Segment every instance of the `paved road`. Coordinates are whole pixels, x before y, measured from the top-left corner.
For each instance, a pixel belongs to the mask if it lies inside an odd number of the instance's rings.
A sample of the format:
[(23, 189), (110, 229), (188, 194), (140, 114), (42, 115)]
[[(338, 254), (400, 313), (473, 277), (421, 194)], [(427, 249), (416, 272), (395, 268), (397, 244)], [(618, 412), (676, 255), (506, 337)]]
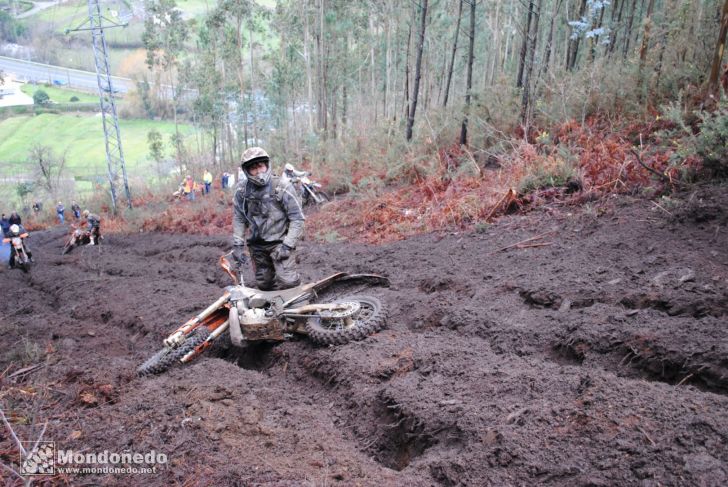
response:
[(27, 11), (16, 16), (16, 18), (20, 19), (28, 17), (33, 15), (41, 11), (61, 3), (66, 0), (53, 0), (49, 1), (39, 1), (31, 2), (34, 4), (33, 8)]
[[(0, 56), (0, 70), (13, 74), (18, 80), (51, 83), (56, 80), (66, 86), (96, 92), (98, 88), (96, 73), (57, 66), (15, 59), (10, 57)], [(125, 93), (134, 88), (135, 84), (130, 78), (112, 77), (112, 87), (120, 93)]]

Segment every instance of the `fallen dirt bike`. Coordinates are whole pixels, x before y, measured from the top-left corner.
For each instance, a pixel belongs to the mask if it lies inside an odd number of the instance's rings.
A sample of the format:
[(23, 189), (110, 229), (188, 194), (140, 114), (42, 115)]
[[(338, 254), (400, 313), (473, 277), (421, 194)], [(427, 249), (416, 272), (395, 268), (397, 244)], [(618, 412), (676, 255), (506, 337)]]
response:
[(380, 330), (386, 322), (386, 312), (381, 301), (376, 297), (357, 294), (347, 294), (330, 301), (320, 298), (322, 293), (329, 293), (335, 287), (358, 291), (367, 287), (388, 285), (388, 279), (378, 275), (337, 273), (318, 281), (289, 289), (274, 291), (261, 291), (239, 284), (227, 260), (223, 256), (219, 261), (224, 269), (232, 278), (236, 285), (227, 287), (225, 292), (220, 298), (199, 314), (182, 325), (164, 340), (164, 347), (140, 366), (136, 371), (141, 376), (161, 373), (177, 363), (188, 363), (199, 355), (221, 337), (228, 338), (233, 346), (241, 347), (244, 342), (283, 341), (297, 334), (307, 335), (314, 342), (322, 344), (344, 344), (354, 340), (360, 340)]
[[(73, 231), (68, 238), (64, 246), (62, 252), (62, 256), (72, 251), (74, 248), (90, 244), (92, 235), (91, 232), (81, 227), (73, 227)], [(102, 235), (97, 242), (99, 245), (102, 239), (103, 241), (103, 236)]]
[(323, 191), (321, 184), (313, 181), (306, 176), (303, 176), (298, 179), (298, 182), (301, 186), (302, 202), (304, 206), (311, 203), (322, 204), (330, 201), (331, 199), (329, 195)]
[(26, 273), (30, 270), (31, 261), (23, 240), (29, 236), (28, 232), (22, 231), (22, 233), (4, 238), (3, 239), (3, 243), (10, 243), (11, 246), (9, 264), (11, 268), (19, 268)]

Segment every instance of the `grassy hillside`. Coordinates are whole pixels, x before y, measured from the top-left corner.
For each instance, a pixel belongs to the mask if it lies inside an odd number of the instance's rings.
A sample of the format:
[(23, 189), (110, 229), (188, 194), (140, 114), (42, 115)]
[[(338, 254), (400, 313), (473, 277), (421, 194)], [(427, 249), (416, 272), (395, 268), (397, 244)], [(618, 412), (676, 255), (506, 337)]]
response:
[[(36, 116), (19, 116), (0, 121), (0, 171), (6, 175), (25, 172), (28, 154), (33, 145), (39, 143), (51, 147), (56, 154), (66, 153), (67, 167), (76, 177), (96, 174), (105, 167), (105, 150), (101, 115), (82, 114), (43, 114)], [(174, 133), (174, 124), (166, 121), (140, 120), (120, 120), (123, 148), (129, 171), (142, 170), (147, 164), (148, 153), (147, 134), (152, 128), (163, 134), (165, 143), (169, 142), (169, 136)], [(190, 134), (190, 127), (181, 126), (180, 131), (184, 134)]]
[(49, 96), (51, 101), (57, 103), (69, 103), (71, 98), (75, 96), (80, 103), (99, 103), (99, 96), (85, 92), (51, 86), (41, 85), (24, 84), (20, 87), (22, 92), (32, 97), (37, 90), (44, 90)]

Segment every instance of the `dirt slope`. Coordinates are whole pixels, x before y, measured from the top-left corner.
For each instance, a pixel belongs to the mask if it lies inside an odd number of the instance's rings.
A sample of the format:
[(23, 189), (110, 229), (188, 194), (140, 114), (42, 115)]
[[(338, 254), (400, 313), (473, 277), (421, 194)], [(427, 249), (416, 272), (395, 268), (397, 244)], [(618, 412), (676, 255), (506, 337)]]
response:
[[(392, 280), (391, 288), (376, 290), (391, 309), (387, 329), (365, 341), (335, 348), (317, 347), (304, 340), (251, 348), (239, 356), (206, 356), (194, 364), (151, 379), (136, 379), (133, 369), (156, 350), (169, 331), (213, 301), (228, 282), (215, 263), (230, 238), (148, 234), (109, 237), (102, 248), (87, 247), (61, 258), (62, 229), (32, 236), (38, 264), (29, 274), (0, 270), (2, 405), (21, 435), (30, 439), (42, 421), (49, 421), (46, 437), (64, 448), (91, 451), (163, 451), (170, 461), (155, 475), (55, 476), (53, 483), (119, 485), (647, 485), (725, 485), (728, 480), (728, 246), (728, 196), (721, 186), (682, 196), (683, 204), (668, 208), (640, 199), (617, 198), (580, 209), (556, 207), (502, 220), (482, 233), (427, 235), (383, 246), (302, 243), (299, 259), (306, 280), (336, 271), (384, 273)], [(0, 459), (9, 464), (17, 455), (6, 434), (0, 437)], [(539, 234), (538, 247), (499, 249)], [(10, 377), (23, 366), (44, 362), (41, 369)]]

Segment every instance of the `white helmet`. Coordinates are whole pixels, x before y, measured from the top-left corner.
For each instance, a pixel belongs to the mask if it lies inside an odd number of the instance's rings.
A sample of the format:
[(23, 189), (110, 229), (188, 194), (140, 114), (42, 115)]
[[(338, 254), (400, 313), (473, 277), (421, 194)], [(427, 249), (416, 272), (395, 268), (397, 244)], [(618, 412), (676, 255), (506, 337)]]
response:
[[(259, 147), (252, 147), (245, 150), (241, 158), (241, 167), (249, 181), (258, 186), (265, 186), (269, 181), (271, 177), (271, 168), (268, 155), (266, 151)], [(249, 167), (260, 162), (266, 163), (266, 170), (265, 172), (254, 177), (248, 171)]]
[(295, 170), (294, 166), (290, 163), (286, 163), (284, 167), (284, 170), (287, 172), (291, 172)]
[(14, 224), (10, 226), (10, 232), (14, 234), (18, 234), (20, 232), (20, 228), (19, 225), (15, 224)]

